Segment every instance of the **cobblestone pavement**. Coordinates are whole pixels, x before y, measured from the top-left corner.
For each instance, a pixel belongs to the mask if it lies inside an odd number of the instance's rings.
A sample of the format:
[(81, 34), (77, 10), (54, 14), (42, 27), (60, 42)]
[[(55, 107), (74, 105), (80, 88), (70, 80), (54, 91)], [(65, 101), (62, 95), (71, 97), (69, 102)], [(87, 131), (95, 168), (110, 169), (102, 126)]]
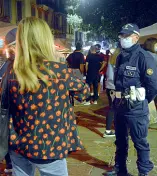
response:
[[(114, 164), (114, 157), (115, 147), (114, 142), (115, 138), (103, 138), (103, 133), (105, 129), (105, 116), (108, 108), (104, 106), (108, 104), (107, 103), (104, 93), (102, 93), (98, 105), (83, 106), (76, 102), (75, 110), (77, 121), (79, 133), (82, 140), (84, 144), (85, 150), (78, 152), (70, 154), (67, 160), (68, 164), (69, 176), (102, 176), (107, 170), (111, 169)], [(157, 176), (157, 126), (153, 125), (149, 130), (148, 140), (150, 144), (151, 150), (151, 159), (154, 163), (154, 168), (150, 175), (151, 176)], [(134, 148), (131, 139), (130, 144), (128, 162), (128, 167), (129, 171), (133, 176), (137, 176), (136, 161), (136, 152)], [(37, 171), (36, 176), (40, 175)], [(1, 167), (2, 169), (2, 164)]]

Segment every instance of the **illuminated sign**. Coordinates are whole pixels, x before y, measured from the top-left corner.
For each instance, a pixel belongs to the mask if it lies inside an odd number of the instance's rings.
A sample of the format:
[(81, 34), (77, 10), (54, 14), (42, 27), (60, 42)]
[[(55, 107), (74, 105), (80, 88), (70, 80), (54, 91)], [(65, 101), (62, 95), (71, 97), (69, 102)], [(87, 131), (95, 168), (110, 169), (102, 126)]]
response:
[(4, 46), (4, 40), (2, 39), (0, 39), (0, 48), (3, 48)]

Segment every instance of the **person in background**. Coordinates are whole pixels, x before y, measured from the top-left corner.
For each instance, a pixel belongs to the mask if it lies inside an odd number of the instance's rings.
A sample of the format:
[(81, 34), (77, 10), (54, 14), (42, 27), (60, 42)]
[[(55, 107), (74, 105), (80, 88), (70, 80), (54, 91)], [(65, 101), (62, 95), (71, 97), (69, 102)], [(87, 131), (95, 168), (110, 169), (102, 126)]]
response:
[(105, 64), (104, 68), (101, 73), (103, 77), (103, 90), (105, 90), (105, 86), (106, 76), (107, 72), (106, 74), (108, 66), (108, 64), (109, 60), (111, 56), (111, 54), (110, 50), (106, 50), (106, 54), (104, 56), (104, 61), (106, 62), (106, 66)]
[[(155, 38), (149, 38), (145, 41), (144, 45), (144, 49), (152, 55), (155, 61), (157, 67), (157, 39)], [(157, 96), (154, 100), (156, 108), (157, 110)]]
[(82, 75), (84, 72), (84, 56), (81, 52), (82, 46), (80, 43), (77, 43), (76, 46), (76, 50), (68, 56), (66, 60), (69, 68), (75, 69), (79, 69)]
[(87, 56), (91, 54), (92, 54), (91, 51), (92, 45), (88, 51)]
[(12, 172), (12, 165), (9, 153), (7, 153), (6, 157), (5, 155), (6, 168), (4, 169), (4, 173), (7, 174), (13, 173)]
[(88, 86), (80, 80), (75, 77), (70, 69), (67, 68), (66, 64), (59, 63), (56, 54), (53, 36), (48, 24), (44, 20), (33, 17), (28, 17), (19, 22), (16, 37), (16, 47), (15, 58), (12, 70), (8, 73), (4, 73), (9, 75), (8, 85), (9, 91), (9, 102), (10, 106), (9, 113), (9, 131), (10, 129), (9, 138), (9, 152), (13, 168), (13, 175), (20, 176), (34, 176), (36, 168), (39, 170), (41, 176), (55, 176), (53, 175), (62, 176), (68, 176), (67, 164), (66, 163), (66, 158), (69, 152), (83, 149), (82, 143), (78, 134), (76, 122), (74, 115), (73, 109), (69, 101), (69, 91), (72, 90), (78, 91), (77, 97), (87, 98), (90, 95)]
[[(15, 47), (13, 46), (9, 46), (7, 50), (8, 54), (9, 59), (8, 57), (6, 61), (3, 65), (3, 66), (0, 71), (0, 77), (2, 77), (5, 72), (6, 71), (8, 66), (13, 63), (15, 56)], [(9, 153), (7, 153), (7, 155), (5, 157), (6, 164), (6, 168), (4, 169), (4, 173), (7, 174), (8, 174), (12, 173), (12, 165)]]
[[(97, 54), (102, 58), (104, 62), (103, 61), (104, 65), (103, 69), (105, 69), (106, 72), (106, 70), (109, 57), (105, 57), (105, 53), (104, 55), (101, 51), (101, 45), (99, 44), (97, 44), (95, 45), (96, 49), (96, 54)], [(99, 74), (98, 87), (98, 96), (100, 94), (101, 86), (100, 82), (101, 80), (102, 73), (101, 72), (103, 71), (102, 69), (100, 73)]]
[(96, 50), (95, 46), (92, 46), (90, 50), (91, 52), (92, 53), (88, 55), (86, 59), (86, 72), (87, 72), (86, 76), (86, 80), (87, 84), (91, 87), (91, 85), (93, 85), (94, 95), (93, 94), (93, 99), (91, 100), (87, 100), (87, 102), (83, 104), (86, 105), (90, 105), (92, 101), (94, 103), (92, 104), (97, 104), (98, 96), (98, 88), (99, 76), (100, 70), (101, 72), (104, 67), (104, 61), (97, 53), (96, 55)]
[(137, 160), (138, 176), (148, 176), (149, 172), (154, 168), (153, 164), (150, 160), (150, 151), (149, 144), (147, 140), (149, 121), (149, 111), (148, 104), (154, 99), (157, 94), (157, 71), (155, 62), (153, 58), (149, 53), (142, 49), (138, 42), (140, 37), (140, 30), (136, 24), (129, 23), (122, 27), (121, 31), (119, 33), (119, 39), (122, 49), (116, 60), (115, 75), (114, 83), (116, 92), (114, 102), (114, 117), (115, 129), (116, 141), (115, 166), (113, 170), (109, 175), (129, 175), (127, 169), (127, 162), (129, 143), (128, 130), (129, 132), (135, 148), (137, 152)]
[[(3, 54), (2, 58), (3, 57), (2, 61), (4, 62), (1, 64), (0, 71), (0, 83), (2, 78), (2, 77), (6, 71), (8, 66), (12, 63), (13, 63), (13, 61), (15, 57), (15, 46), (12, 45), (8, 46), (7, 47), (6, 52), (8, 53)], [(12, 165), (9, 153), (7, 153), (6, 157), (5, 155), (6, 168), (4, 169), (4, 173), (7, 174), (13, 173), (12, 172)], [(14, 40), (15, 42), (15, 37)], [(8, 58), (5, 57), (7, 56)]]
[(157, 66), (157, 39), (155, 38), (148, 38), (145, 42), (143, 48), (144, 46), (144, 49), (152, 55), (156, 63)]
[[(79, 43), (76, 44), (76, 49), (73, 53), (68, 56), (66, 60), (68, 67), (72, 69), (73, 73), (80, 79), (83, 80), (84, 68), (84, 55), (81, 53), (82, 45)], [(69, 96), (71, 104), (74, 106), (74, 96), (75, 92), (71, 91)]]
[(120, 50), (118, 47), (111, 56), (109, 60), (107, 69), (106, 74), (106, 79), (105, 84), (106, 92), (108, 99), (109, 106), (109, 110), (106, 117), (106, 129), (103, 135), (103, 137), (114, 137), (115, 135), (113, 131), (111, 130), (112, 124), (114, 118), (114, 114), (113, 101), (115, 96), (115, 92), (114, 77), (115, 67), (116, 63), (116, 59), (120, 52)]
[[(90, 95), (91, 95), (91, 98), (94, 95), (94, 92), (93, 92), (93, 85), (90, 86)], [(91, 53), (91, 50), (92, 50), (93, 46), (90, 47), (90, 49), (88, 51), (86, 58), (87, 59), (87, 57), (89, 57), (89, 55), (91, 55), (92, 53)], [(85, 64), (85, 74), (84, 74), (86, 79), (86, 74), (87, 72), (86, 72), (86, 64)], [(85, 60), (85, 63), (86, 63), (86, 60)], [(85, 102), (83, 102), (83, 105)], [(85, 79), (85, 80), (87, 80)], [(98, 95), (99, 96), (99, 95)], [(89, 101), (89, 100), (88, 101)], [(88, 103), (87, 104), (88, 104)]]

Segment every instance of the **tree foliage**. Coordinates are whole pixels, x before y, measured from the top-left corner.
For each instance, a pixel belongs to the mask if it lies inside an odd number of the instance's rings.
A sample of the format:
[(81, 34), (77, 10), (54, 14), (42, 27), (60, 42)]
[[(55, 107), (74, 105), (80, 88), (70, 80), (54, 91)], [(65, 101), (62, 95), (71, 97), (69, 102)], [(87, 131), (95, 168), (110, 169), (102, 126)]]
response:
[(122, 26), (127, 23), (135, 23), (141, 28), (152, 24), (157, 22), (157, 16), (156, 18), (157, 10), (157, 1), (145, 0), (101, 0), (93, 1), (95, 0), (90, 0), (90, 3), (82, 3), (80, 7), (81, 14), (83, 14), (83, 19), (86, 24), (91, 24), (93, 32), (97, 31), (97, 35), (101, 36), (101, 35), (109, 37), (115, 39), (117, 38), (117, 34)]
[(80, 5), (80, 0), (66, 0), (66, 10), (68, 14), (73, 14), (73, 15), (77, 13)]
[(67, 15), (67, 21), (69, 25), (71, 25), (74, 30), (76, 30), (80, 29), (81, 25), (83, 22), (83, 20), (81, 16), (80, 17), (78, 11), (80, 4), (80, 0), (66, 0), (66, 10), (68, 14)]
[(68, 24), (70, 24), (71, 25), (73, 29), (78, 29), (76, 30), (80, 29), (81, 25), (83, 21), (82, 17), (81, 17), (76, 14), (72, 15), (74, 14), (68, 14), (67, 16), (67, 20)]

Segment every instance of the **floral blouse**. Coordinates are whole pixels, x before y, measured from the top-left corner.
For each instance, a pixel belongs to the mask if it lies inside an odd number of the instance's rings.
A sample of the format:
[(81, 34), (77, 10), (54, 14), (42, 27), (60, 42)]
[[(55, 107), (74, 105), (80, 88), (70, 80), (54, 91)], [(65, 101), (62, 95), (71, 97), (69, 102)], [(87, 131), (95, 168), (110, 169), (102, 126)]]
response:
[[(66, 158), (69, 151), (82, 150), (82, 143), (78, 134), (77, 127), (72, 105), (70, 104), (69, 97), (69, 90), (77, 91), (77, 98), (84, 100), (89, 96), (89, 88), (86, 84), (82, 82), (73, 75), (71, 69), (68, 69), (65, 64), (61, 63), (51, 62), (45, 62), (45, 66), (51, 71), (49, 72), (54, 72), (56, 76), (55, 78), (46, 75), (49, 81), (47, 86), (42, 82), (40, 82), (40, 89), (36, 92), (24, 92), (26, 93), (19, 92), (19, 85), (13, 72), (10, 72), (9, 86), (10, 92), (9, 99), (10, 97), (10, 122), (9, 120), (10, 138), (9, 144), (10, 149), (30, 159), (40, 159), (44, 160), (59, 159)], [(47, 74), (41, 69), (44, 74)]]

